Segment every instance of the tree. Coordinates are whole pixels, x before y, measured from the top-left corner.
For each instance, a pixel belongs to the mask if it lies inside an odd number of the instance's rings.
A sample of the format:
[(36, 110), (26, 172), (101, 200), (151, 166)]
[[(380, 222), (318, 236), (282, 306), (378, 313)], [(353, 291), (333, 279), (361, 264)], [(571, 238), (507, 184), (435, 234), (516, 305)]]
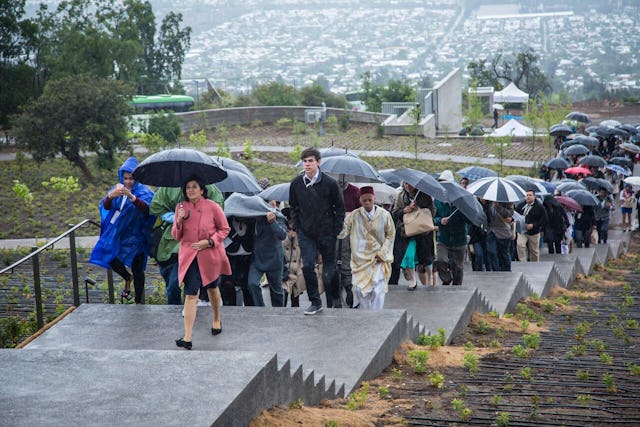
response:
[(327, 107), (340, 108), (345, 108), (347, 104), (346, 98), (332, 93), (324, 89), (322, 85), (316, 82), (311, 85), (303, 87), (299, 91), (299, 97), (301, 105), (308, 106), (320, 106), (324, 102)]
[(173, 111), (162, 111), (150, 116), (149, 122), (148, 133), (158, 135), (162, 137), (170, 144), (175, 144), (177, 141), (181, 133), (180, 122)]
[(413, 102), (415, 99), (415, 91), (406, 80), (389, 80), (386, 86), (374, 84), (372, 74), (368, 71), (361, 75), (363, 94), (363, 101), (366, 106), (368, 111), (379, 112), (382, 110), (382, 102)]
[(297, 94), (293, 86), (275, 82), (269, 82), (269, 83), (257, 86), (253, 88), (252, 93), (253, 97), (258, 101), (259, 105), (266, 106), (294, 106), (299, 104)]
[(363, 94), (363, 102), (367, 108), (368, 111), (377, 112), (381, 112), (382, 98), (382, 87), (378, 85), (373, 82), (373, 78), (371, 72), (367, 71), (361, 75)]
[(390, 80), (385, 88), (382, 89), (382, 97), (384, 102), (415, 102), (415, 91), (406, 80)]
[(113, 161), (115, 152), (127, 147), (127, 124), (125, 116), (131, 112), (126, 100), (132, 96), (132, 90), (120, 82), (88, 75), (78, 75), (50, 81), (45, 88), (43, 95), (26, 106), (21, 114), (15, 118), (15, 133), (18, 146), (29, 151), (38, 163), (61, 154), (74, 165), (78, 166), (88, 180), (94, 179), (82, 153), (86, 151), (94, 152), (104, 159)]
[(33, 50), (38, 29), (30, 19), (23, 19), (25, 0), (8, 1), (0, 0), (0, 128), (5, 129), (10, 128), (10, 116), (18, 112), (18, 107), (35, 95), (33, 84), (35, 73), (33, 67), (27, 63), (30, 54)]
[(501, 82), (506, 81), (514, 82), (520, 89), (535, 97), (539, 94), (548, 94), (551, 89), (551, 84), (546, 76), (537, 65), (538, 57), (533, 49), (527, 48), (526, 50), (518, 53), (514, 56), (504, 56), (501, 51), (495, 56), (488, 60), (481, 60), (477, 62), (470, 62), (467, 67), (471, 78), (476, 80), (479, 86), (493, 86), (496, 90), (500, 90), (503, 86)]
[(467, 99), (464, 122), (464, 126), (470, 127), (470, 134), (480, 125), (483, 118), (484, 118), (484, 114), (482, 110), (482, 105), (480, 97), (476, 94), (478, 86), (477, 80), (471, 79), (469, 83), (469, 87), (465, 94), (465, 98)]

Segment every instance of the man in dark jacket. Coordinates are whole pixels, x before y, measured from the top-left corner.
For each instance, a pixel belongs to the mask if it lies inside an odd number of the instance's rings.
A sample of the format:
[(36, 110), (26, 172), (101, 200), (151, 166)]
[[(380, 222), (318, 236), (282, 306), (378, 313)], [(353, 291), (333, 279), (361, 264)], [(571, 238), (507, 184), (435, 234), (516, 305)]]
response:
[[(335, 284), (336, 264), (336, 238), (342, 229), (345, 215), (343, 196), (337, 181), (321, 171), (319, 166), (321, 157), (319, 151), (314, 148), (307, 148), (301, 152), (301, 159), (303, 163), (304, 173), (293, 179), (290, 186), (289, 202), (293, 228), (298, 237), (303, 265), (302, 269), (311, 306), (304, 311), (305, 315), (313, 315), (321, 311), (323, 307), (318, 290), (318, 285), (315, 269), (319, 253), (322, 257), (323, 267), (322, 271), (324, 284), (331, 287)], [(329, 288), (327, 297), (335, 298), (335, 293), (339, 294), (339, 290)]]
[(461, 212), (454, 208), (449, 204), (436, 200), (435, 203), (436, 212), (434, 218), (434, 224), (438, 226), (436, 249), (436, 259), (434, 266), (438, 273), (443, 285), (462, 285), (463, 275), (463, 266), (467, 242), (467, 219)]
[(547, 223), (547, 216), (546, 211), (542, 204), (537, 200), (533, 191), (529, 190), (526, 194), (525, 200), (516, 207), (516, 211), (525, 217), (525, 223), (526, 231), (518, 234), (517, 239), (517, 247), (518, 259), (523, 262), (530, 261), (539, 261), (539, 254), (540, 234), (544, 229)]

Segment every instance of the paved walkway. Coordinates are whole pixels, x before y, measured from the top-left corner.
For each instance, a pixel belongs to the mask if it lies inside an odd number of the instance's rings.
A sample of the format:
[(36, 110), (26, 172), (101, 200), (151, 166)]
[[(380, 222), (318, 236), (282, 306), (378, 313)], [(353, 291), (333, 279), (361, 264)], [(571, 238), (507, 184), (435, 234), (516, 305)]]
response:
[[(448, 155), (431, 153), (419, 153), (418, 158), (422, 160), (445, 161), (468, 164), (495, 165), (500, 165), (500, 159), (493, 157), (483, 157)], [(414, 152), (402, 151), (374, 150), (348, 150), (355, 154), (373, 157), (387, 157), (415, 159)], [(279, 153), (292, 151), (292, 147), (256, 145), (251, 148), (256, 152), (275, 152)], [(504, 159), (503, 166), (529, 168), (533, 166), (535, 162), (528, 160)], [(0, 153), (0, 161), (15, 160), (15, 153)], [(230, 152), (244, 152), (244, 146), (229, 146)], [(206, 146), (203, 151), (210, 153), (214, 153), (218, 150), (216, 146)], [(135, 153), (147, 153), (146, 148), (138, 146), (134, 150)], [(28, 158), (31, 155), (26, 154)]]

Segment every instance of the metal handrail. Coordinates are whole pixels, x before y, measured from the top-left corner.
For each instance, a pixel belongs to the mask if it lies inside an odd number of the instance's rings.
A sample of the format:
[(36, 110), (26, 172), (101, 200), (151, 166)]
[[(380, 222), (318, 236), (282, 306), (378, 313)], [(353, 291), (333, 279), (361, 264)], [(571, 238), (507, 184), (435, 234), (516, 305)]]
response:
[[(54, 245), (65, 237), (69, 236), (69, 246), (71, 262), (70, 264), (72, 276), (73, 293), (74, 303), (76, 307), (80, 305), (79, 284), (78, 278), (77, 257), (75, 235), (75, 231), (80, 228), (89, 225), (100, 227), (100, 224), (90, 219), (86, 219), (76, 225), (70, 224), (71, 228), (40, 247), (35, 246), (31, 248), (31, 253), (10, 265), (0, 270), (0, 275), (9, 272), (13, 274), (15, 268), (20, 265), (30, 260), (32, 261), (34, 288), (34, 294), (36, 302), (36, 314), (38, 327), (42, 328), (44, 324), (42, 301), (42, 296), (40, 278), (40, 269), (39, 254), (46, 250), (53, 249)], [(110, 293), (110, 303), (114, 303), (112, 291)]]

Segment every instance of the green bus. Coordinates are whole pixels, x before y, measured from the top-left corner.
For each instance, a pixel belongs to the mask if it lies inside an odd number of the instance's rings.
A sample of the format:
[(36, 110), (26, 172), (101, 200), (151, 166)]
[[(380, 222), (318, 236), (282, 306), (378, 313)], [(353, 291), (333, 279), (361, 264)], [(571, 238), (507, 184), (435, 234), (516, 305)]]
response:
[(171, 110), (175, 112), (184, 112), (192, 110), (195, 103), (193, 97), (182, 95), (173, 95), (160, 94), (156, 95), (136, 95), (129, 103), (135, 110), (137, 114), (142, 114), (148, 112), (164, 110)]

